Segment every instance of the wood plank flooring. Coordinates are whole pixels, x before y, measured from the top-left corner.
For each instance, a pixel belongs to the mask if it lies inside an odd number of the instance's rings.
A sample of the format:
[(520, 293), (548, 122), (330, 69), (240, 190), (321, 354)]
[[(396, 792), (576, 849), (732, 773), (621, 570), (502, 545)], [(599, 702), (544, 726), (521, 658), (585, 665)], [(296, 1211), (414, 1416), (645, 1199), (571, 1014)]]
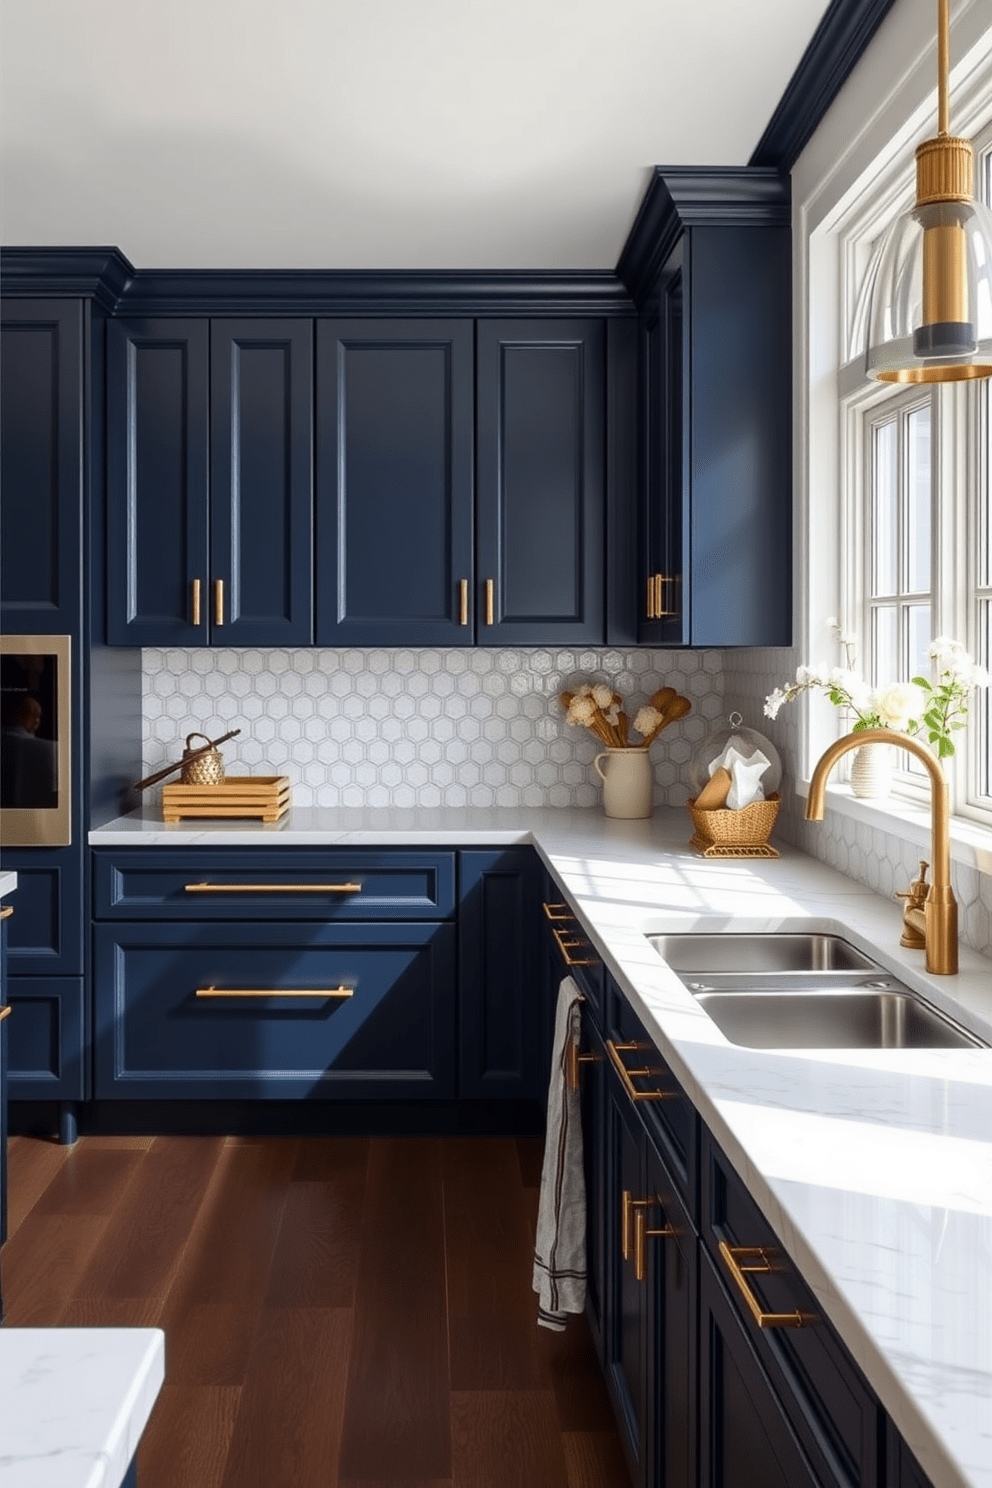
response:
[(584, 1318), (572, 1320), (564, 1335), (538, 1329), (530, 1282), (540, 1163), (539, 1140), (487, 1138), (363, 1138), (83, 1137), (71, 1150), (33, 1137), (9, 1140), (9, 1238), (2, 1257), (7, 1326), (156, 1325), (166, 1329), (166, 1381), (139, 1451), (140, 1488), (630, 1488), (630, 1479)]

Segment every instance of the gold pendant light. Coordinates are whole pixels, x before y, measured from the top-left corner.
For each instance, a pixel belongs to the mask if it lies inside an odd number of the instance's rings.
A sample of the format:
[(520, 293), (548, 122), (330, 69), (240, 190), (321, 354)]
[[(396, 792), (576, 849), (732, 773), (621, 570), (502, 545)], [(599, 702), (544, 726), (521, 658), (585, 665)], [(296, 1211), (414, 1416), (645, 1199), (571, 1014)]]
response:
[(880, 255), (871, 295), (868, 323), (867, 374), (877, 381), (910, 384), (974, 379), (992, 375), (992, 213), (973, 198), (974, 154), (970, 141), (949, 135), (948, 70), (949, 0), (938, 0), (938, 136), (920, 143), (916, 151), (917, 181), (915, 207), (898, 218), (889, 230)]

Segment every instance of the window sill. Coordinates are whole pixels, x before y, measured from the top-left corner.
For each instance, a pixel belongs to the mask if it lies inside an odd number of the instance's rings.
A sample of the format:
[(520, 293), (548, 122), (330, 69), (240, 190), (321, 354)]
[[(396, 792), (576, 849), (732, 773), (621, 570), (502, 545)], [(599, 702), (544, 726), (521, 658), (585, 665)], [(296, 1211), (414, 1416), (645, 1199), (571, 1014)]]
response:
[[(826, 788), (827, 811), (851, 818), (916, 845), (929, 860), (932, 835), (930, 807), (918, 805), (904, 797), (893, 796), (883, 800), (867, 800), (855, 797), (849, 785), (836, 783)], [(952, 861), (992, 877), (992, 830), (962, 818), (952, 818), (950, 830)], [(808, 781), (797, 785), (797, 792), (804, 800), (808, 793)]]

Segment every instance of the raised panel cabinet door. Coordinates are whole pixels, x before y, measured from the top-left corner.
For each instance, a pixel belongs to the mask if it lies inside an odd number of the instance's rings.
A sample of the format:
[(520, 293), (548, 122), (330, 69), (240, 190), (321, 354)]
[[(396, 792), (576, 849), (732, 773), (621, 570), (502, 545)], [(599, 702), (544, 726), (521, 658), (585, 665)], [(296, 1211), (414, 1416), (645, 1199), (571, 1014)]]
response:
[(4, 631), (78, 634), (81, 616), (82, 512), (84, 453), (83, 302), (4, 299), (0, 329), (0, 499), (2, 503), (2, 543), (0, 547), (0, 595)]
[(231, 646), (308, 645), (312, 640), (313, 327), (311, 320), (215, 320), (211, 322), (211, 519), (209, 620), (212, 643)]
[(483, 645), (603, 642), (605, 631), (605, 427), (606, 405), (605, 332), (601, 320), (482, 321), (477, 326), (477, 492), (476, 639)]
[(544, 1100), (549, 1072), (542, 1056), (544, 1047), (542, 975), (538, 912), (542, 877), (537, 855), (530, 848), (488, 852), (470, 851), (460, 853), (459, 966), (460, 1031), (459, 1090), (462, 1097)]
[(689, 571), (686, 456), (689, 443), (684, 426), (685, 343), (683, 320), (685, 281), (683, 244), (677, 245), (662, 274), (658, 291), (642, 322), (642, 393), (645, 413), (639, 574), (641, 587), (638, 641), (656, 645), (677, 645), (688, 643), (688, 608), (683, 599)]
[(7, 1021), (7, 1093), (10, 1100), (75, 1100), (85, 1098), (88, 1093), (87, 1009), (82, 978), (61, 977), (8, 977), (7, 998), (12, 1013)]
[(473, 542), (473, 323), (468, 320), (318, 320), (316, 330), (316, 643), (334, 646), (462, 646), (473, 641), (472, 566)]
[(107, 327), (107, 633), (110, 644), (164, 646), (205, 644), (208, 639), (209, 590), (208, 547), (209, 447), (209, 324), (206, 320), (162, 319), (131, 322), (110, 320)]
[(635, 1251), (640, 1248), (648, 1312), (648, 1420), (648, 1481), (652, 1488), (694, 1488), (696, 1465), (696, 1313), (697, 1235), (681, 1203), (668, 1167), (649, 1139), (646, 1150), (646, 1196), (650, 1203), (643, 1216), (643, 1237), (635, 1239)]
[(648, 1394), (648, 1343), (650, 1318), (647, 1291), (635, 1270), (634, 1228), (637, 1210), (648, 1201), (646, 1166), (646, 1135), (634, 1108), (611, 1070), (606, 1075), (606, 1212), (607, 1284), (605, 1314), (606, 1375), (635, 1488), (647, 1488), (649, 1460), (650, 1404)]

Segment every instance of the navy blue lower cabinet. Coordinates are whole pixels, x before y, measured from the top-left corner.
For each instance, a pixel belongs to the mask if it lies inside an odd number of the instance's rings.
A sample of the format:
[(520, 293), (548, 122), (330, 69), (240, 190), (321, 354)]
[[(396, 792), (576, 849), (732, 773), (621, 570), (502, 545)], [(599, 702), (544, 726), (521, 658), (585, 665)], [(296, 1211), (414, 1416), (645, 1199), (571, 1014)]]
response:
[(549, 1069), (545, 1058), (547, 1013), (543, 985), (538, 907), (542, 874), (535, 852), (529, 848), (492, 851), (465, 851), (460, 854), (459, 959), (459, 1092), (462, 1097), (545, 1100)]
[(95, 1040), (95, 1093), (98, 1098), (193, 1098), (428, 1099), (453, 1097), (456, 1091), (455, 926), (449, 923), (351, 925), (186, 925), (134, 922), (124, 925), (100, 924), (94, 930)]
[(7, 1088), (9, 1099), (74, 1101), (86, 1098), (88, 1091), (86, 1048), (86, 1011), (83, 980), (79, 978), (10, 977), (7, 984), (7, 998), (12, 1012), (8, 1020), (7, 1071)]
[(17, 912), (10, 920), (8, 936), (8, 972), (13, 977), (30, 976), (58, 977), (83, 975), (82, 868), (78, 848), (72, 846), (64, 848), (4, 848), (4, 867), (17, 872)]

